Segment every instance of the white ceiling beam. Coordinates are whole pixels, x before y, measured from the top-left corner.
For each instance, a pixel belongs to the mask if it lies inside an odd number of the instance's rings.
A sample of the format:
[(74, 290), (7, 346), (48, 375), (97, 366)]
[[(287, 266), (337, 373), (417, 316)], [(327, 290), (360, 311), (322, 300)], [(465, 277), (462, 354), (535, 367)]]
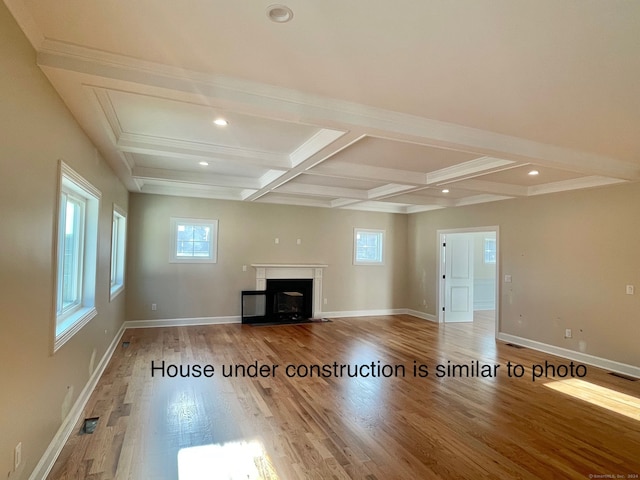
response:
[(408, 207), (407, 206), (405, 213), (410, 214), (423, 212), (435, 210), (445, 208), (445, 207), (437, 205), (413, 205)]
[(181, 183), (188, 183), (192, 184), (236, 188), (243, 188), (258, 189), (262, 187), (260, 180), (255, 178), (247, 177), (220, 175), (212, 173), (205, 173), (162, 169), (143, 167), (134, 167), (132, 171), (133, 178), (147, 180), (156, 180), (171, 181)]
[(282, 195), (275, 193), (270, 193), (270, 194), (262, 196), (256, 201), (260, 203), (269, 203), (291, 205), (307, 206), (328, 208), (332, 207), (330, 200), (317, 197), (313, 198)]
[(410, 194), (402, 194), (395, 198), (402, 203), (426, 206), (430, 205), (444, 208), (445, 207), (451, 207), (456, 205), (455, 200), (449, 198), (445, 198), (425, 196), (413, 194), (409, 193)]
[(330, 144), (312, 154), (311, 156), (301, 162), (290, 170), (263, 187), (248, 198), (249, 201), (254, 201), (304, 172), (305, 174), (309, 168), (313, 166), (321, 163), (338, 151), (353, 143), (358, 138), (362, 136), (352, 132), (348, 132), (341, 135)]
[(321, 129), (289, 155), (290, 162), (292, 167), (296, 167), (332, 143), (347, 132), (327, 129)]
[(503, 169), (509, 166), (513, 166), (515, 162), (508, 160), (490, 157), (482, 157), (465, 162), (431, 172), (427, 173), (427, 184), (436, 184), (457, 179), (467, 178), (493, 172), (500, 169)]
[(319, 196), (335, 198), (336, 197), (341, 197), (360, 200), (367, 200), (369, 197), (367, 191), (348, 188), (327, 186), (293, 183), (287, 183), (273, 190), (275, 193), (281, 193), (303, 195)]
[(331, 207), (340, 207), (353, 204), (358, 203), (361, 201), (359, 200), (340, 198), (339, 198), (331, 201)]
[(388, 203), (386, 202), (372, 201), (367, 201), (339, 207), (343, 209), (373, 211), (377, 212), (396, 213), (406, 213), (406, 210), (409, 205)]
[(514, 197), (497, 195), (487, 194), (481, 194), (473, 196), (466, 197), (459, 199), (454, 202), (454, 206), (460, 206), (471, 205), (496, 201), (509, 199)]
[(521, 197), (529, 195), (529, 188), (525, 186), (486, 181), (473, 179), (472, 179), (455, 182), (450, 184), (450, 188), (460, 188), (466, 190), (476, 191), (494, 194), (513, 196)]
[(371, 200), (385, 197), (393, 196), (405, 191), (410, 190), (416, 187), (413, 185), (405, 185), (395, 184), (391, 183), (391, 184), (384, 185), (373, 189), (368, 190), (367, 194), (367, 198)]
[(241, 201), (246, 194), (243, 190), (231, 191), (224, 191), (213, 188), (209, 189), (199, 188), (195, 188), (176, 186), (146, 184), (141, 187), (141, 193), (144, 193), (185, 197), (205, 198)]

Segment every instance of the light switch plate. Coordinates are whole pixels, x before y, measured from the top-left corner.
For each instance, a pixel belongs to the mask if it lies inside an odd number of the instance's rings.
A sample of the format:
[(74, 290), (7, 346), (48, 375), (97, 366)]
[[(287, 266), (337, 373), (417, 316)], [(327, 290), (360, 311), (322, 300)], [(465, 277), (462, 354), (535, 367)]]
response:
[(634, 285), (626, 285), (626, 294), (631, 295), (635, 294), (634, 293)]
[(512, 281), (512, 276), (510, 275), (504, 275), (504, 282), (507, 283), (511, 283)]

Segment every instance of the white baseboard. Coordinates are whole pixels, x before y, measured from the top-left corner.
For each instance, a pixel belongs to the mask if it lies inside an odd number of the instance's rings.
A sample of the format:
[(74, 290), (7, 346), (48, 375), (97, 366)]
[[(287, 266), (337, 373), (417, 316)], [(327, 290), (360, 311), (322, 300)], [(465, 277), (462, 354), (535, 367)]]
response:
[(438, 318), (434, 315), (414, 310), (410, 309), (406, 309), (405, 313), (412, 316), (422, 319), (437, 323), (438, 323)]
[(378, 316), (387, 315), (406, 314), (408, 309), (382, 309), (380, 310), (370, 310), (348, 311), (326, 312), (321, 312), (317, 314), (318, 317), (327, 318), (352, 317), (359, 317)]
[(90, 377), (87, 383), (79, 395), (76, 401), (59, 428), (42, 457), (30, 475), (29, 480), (40, 480), (45, 479), (52, 469), (57, 458), (72, 432), (88, 401), (119, 343), (126, 328), (124, 323), (122, 325)]
[(597, 367), (614, 372), (638, 378), (640, 378), (640, 367), (630, 365), (563, 348), (528, 339), (505, 333), (498, 333), (495, 337), (499, 340), (518, 345), (531, 348), (538, 351), (554, 355)]
[(228, 316), (226, 317), (204, 317), (186, 318), (168, 319), (146, 320), (136, 320), (126, 321), (124, 325), (127, 328), (144, 328), (161, 327), (184, 326), (211, 325), (241, 323), (241, 316)]

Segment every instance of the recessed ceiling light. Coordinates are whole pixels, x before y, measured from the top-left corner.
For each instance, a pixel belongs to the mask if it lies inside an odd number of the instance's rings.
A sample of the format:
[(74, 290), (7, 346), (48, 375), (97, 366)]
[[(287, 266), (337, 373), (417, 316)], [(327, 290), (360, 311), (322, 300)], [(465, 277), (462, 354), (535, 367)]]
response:
[(292, 10), (288, 7), (283, 5), (277, 4), (267, 6), (266, 13), (270, 20), (276, 23), (285, 23), (289, 21), (293, 18), (293, 14)]
[(201, 161), (200, 160), (199, 165), (204, 166), (208, 166), (209, 164), (209, 163), (205, 161)]
[(226, 126), (228, 125), (228, 121), (226, 119), (222, 118), (216, 118), (213, 123), (218, 126)]
[(533, 176), (535, 176), (539, 174), (539, 171), (535, 170), (532, 170), (528, 172), (528, 175)]
[(449, 193), (449, 189), (444, 189), (443, 188), (442, 193)]

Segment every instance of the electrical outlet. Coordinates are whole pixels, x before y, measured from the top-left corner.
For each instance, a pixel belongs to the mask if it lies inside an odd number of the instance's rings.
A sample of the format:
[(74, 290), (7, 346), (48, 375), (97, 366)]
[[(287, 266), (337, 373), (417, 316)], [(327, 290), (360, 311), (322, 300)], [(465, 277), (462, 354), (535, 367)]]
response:
[(279, 244), (279, 238), (276, 237), (274, 240), (275, 245), (276, 244)]
[(328, 299), (326, 298), (323, 299), (323, 304), (326, 305), (327, 305), (328, 301)]
[(22, 455), (22, 444), (20, 441), (16, 446), (14, 452), (14, 470), (18, 469), (21, 463)]
[(566, 329), (565, 332), (565, 338), (572, 338), (572, 330), (570, 329)]
[(156, 303), (152, 303), (151, 305), (151, 309), (152, 311), (156, 311), (157, 309), (157, 305)]

